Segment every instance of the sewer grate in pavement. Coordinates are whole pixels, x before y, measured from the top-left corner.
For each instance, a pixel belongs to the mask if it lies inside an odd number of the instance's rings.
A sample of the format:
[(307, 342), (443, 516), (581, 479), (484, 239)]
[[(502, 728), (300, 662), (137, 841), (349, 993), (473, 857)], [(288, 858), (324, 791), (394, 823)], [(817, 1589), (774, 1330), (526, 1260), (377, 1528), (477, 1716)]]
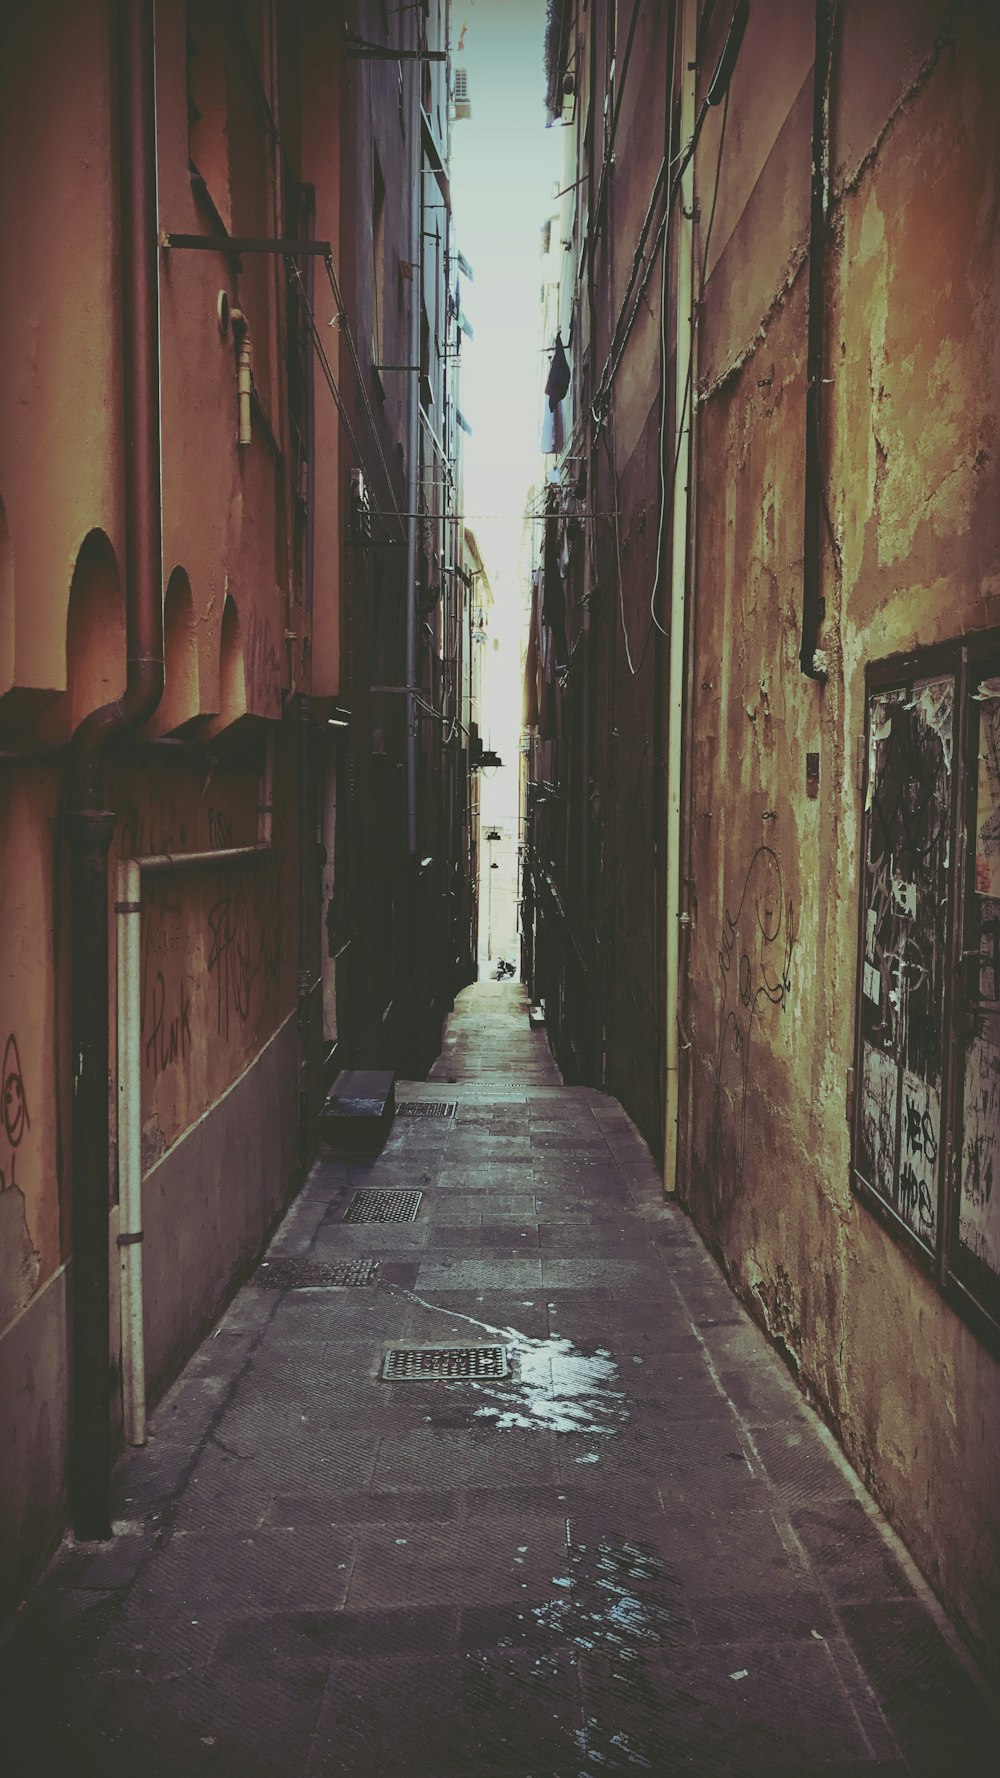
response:
[(252, 1282), (260, 1288), (285, 1289), (306, 1289), (363, 1286), (374, 1283), (379, 1264), (378, 1260), (361, 1258), (335, 1263), (328, 1263), (292, 1258), (281, 1258), (263, 1262)]
[(499, 1100), (506, 1098), (524, 1100), (527, 1088), (523, 1087), (490, 1087), (482, 1088), (477, 1086), (466, 1093), (464, 1103), (468, 1103), (480, 1098)]
[(396, 1106), (396, 1115), (415, 1117), (419, 1118), (424, 1117), (431, 1118), (454, 1117), (457, 1110), (457, 1102), (434, 1101), (436, 1102), (403, 1102)]
[(377, 1190), (360, 1190), (354, 1196), (344, 1218), (345, 1223), (393, 1223), (413, 1221), (417, 1215), (423, 1194), (419, 1190), (411, 1191)]
[(381, 1373), (382, 1381), (454, 1380), (495, 1379), (509, 1375), (509, 1350), (500, 1344), (479, 1346), (447, 1347), (394, 1348), (386, 1353)]

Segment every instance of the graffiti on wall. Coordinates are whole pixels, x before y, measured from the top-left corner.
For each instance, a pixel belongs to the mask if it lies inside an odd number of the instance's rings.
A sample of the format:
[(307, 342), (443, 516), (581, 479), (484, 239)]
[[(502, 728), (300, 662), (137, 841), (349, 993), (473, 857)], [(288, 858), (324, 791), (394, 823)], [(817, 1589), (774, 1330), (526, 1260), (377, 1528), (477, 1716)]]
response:
[(856, 1166), (872, 1190), (892, 1206), (922, 1243), (934, 1247), (939, 1218), (944, 1006), (948, 926), (950, 822), (955, 681), (948, 675), (869, 694), (865, 856), (863, 862), (863, 955), (861, 961), (861, 1045)]
[(3, 1135), (3, 1148), (0, 1152), (0, 1191), (16, 1185), (16, 1160), (18, 1151), (31, 1122), (17, 1038), (11, 1032), (6, 1039), (3, 1056), (2, 1081), (2, 1096), (0, 1100), (0, 1119)]
[(979, 710), (976, 799), (975, 892), (969, 899), (963, 948), (966, 964), (965, 1054), (959, 1211), (959, 1241), (993, 1276), (1000, 1276), (1000, 682), (984, 679), (973, 694)]
[(795, 940), (793, 903), (785, 897), (780, 863), (776, 851), (761, 845), (751, 857), (734, 911), (724, 907), (718, 955), (722, 989), (713, 1130), (714, 1160), (718, 1174), (727, 1108), (733, 1107), (737, 1131), (735, 1145), (737, 1179), (742, 1182), (745, 1161), (747, 1101), (752, 1081), (753, 1037), (771, 1007), (781, 1012), (786, 1006), (791, 984), (791, 963)]
[(267, 858), (231, 865), (212, 873), (183, 873), (177, 877), (148, 879), (143, 888), (140, 1012), (144, 1129), (158, 1154), (217, 1099), (258, 1053), (277, 1025), (286, 948), (279, 855)]

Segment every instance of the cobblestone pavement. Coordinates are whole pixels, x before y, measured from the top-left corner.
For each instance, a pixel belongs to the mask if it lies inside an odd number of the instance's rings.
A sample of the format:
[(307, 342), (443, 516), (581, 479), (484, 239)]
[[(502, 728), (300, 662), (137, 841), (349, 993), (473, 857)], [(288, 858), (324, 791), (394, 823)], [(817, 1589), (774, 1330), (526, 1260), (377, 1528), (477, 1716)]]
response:
[[(783, 1368), (741, 1310), (680, 1212), (664, 1206), (646, 1147), (617, 1103), (596, 1091), (562, 1088), (542, 1036), (530, 1030), (520, 988), (486, 983), (461, 995), (431, 1081), (398, 1085), (399, 1115), (375, 1162), (321, 1158), (258, 1270), (155, 1413), (149, 1445), (116, 1470), (117, 1538), (109, 1545), (64, 1548), (23, 1610), (3, 1653), (0, 1764), (14, 1778), (560, 1778), (687, 1773), (722, 1778), (991, 1773), (996, 1768), (996, 1718), (926, 1592)], [(463, 1350), (470, 1377), (381, 1381), (391, 1347)], [(358, 1191), (420, 1193), (416, 1220), (368, 1224), (344, 1219)]]

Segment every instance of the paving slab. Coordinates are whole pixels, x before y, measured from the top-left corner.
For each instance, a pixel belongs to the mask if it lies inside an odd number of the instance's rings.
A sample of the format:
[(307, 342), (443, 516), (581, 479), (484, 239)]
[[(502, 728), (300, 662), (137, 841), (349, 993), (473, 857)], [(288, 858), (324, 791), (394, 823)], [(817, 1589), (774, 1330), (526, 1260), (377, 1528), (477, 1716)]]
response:
[[(915, 1570), (766, 1340), (742, 1310), (680, 1209), (664, 1203), (653, 1161), (623, 1109), (597, 1089), (565, 1088), (517, 983), (482, 984), (460, 996), (429, 1080), (396, 1083), (397, 1105), (454, 1104), (454, 1116), (397, 1115), (379, 1157), (321, 1157), (257, 1271), (152, 1415), (148, 1447), (121, 1459), (113, 1481), (118, 1535), (107, 1545), (65, 1545), (6, 1635), (0, 1669), (4, 1769), (17, 1778), (182, 1778), (594, 1778), (637, 1771), (715, 1778), (975, 1778), (996, 1771), (997, 1708)], [(443, 1353), (502, 1347), (507, 1373), (383, 1382), (383, 1360), (392, 1347)], [(414, 1221), (357, 1225), (343, 1219), (358, 1190), (421, 1191)]]

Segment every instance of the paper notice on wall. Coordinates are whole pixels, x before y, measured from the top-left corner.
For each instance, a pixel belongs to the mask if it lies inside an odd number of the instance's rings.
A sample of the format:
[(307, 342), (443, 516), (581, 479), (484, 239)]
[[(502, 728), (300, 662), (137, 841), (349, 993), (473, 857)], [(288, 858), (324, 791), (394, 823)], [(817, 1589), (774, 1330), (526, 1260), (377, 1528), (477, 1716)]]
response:
[(894, 1058), (866, 1043), (863, 1047), (861, 1068), (857, 1163), (863, 1178), (887, 1203), (894, 1203), (896, 1135), (900, 1071)]
[(881, 975), (877, 968), (866, 962), (864, 966), (863, 979), (863, 986), (866, 997), (878, 1006), (881, 1000)]
[(1000, 897), (1000, 707), (991, 703), (981, 711), (977, 795), (977, 835), (975, 881), (977, 894), (994, 898)]
[(910, 1070), (904, 1070), (902, 1082), (902, 1107), (898, 1193), (898, 1210), (916, 1235), (930, 1246), (934, 1245), (937, 1223), (941, 1109), (940, 1094), (935, 1084), (924, 1080)]
[(871, 809), (877, 773), (878, 751), (879, 744), (888, 741), (892, 732), (892, 708), (902, 697), (902, 692), (893, 692), (877, 698), (872, 703), (869, 734), (869, 749), (865, 809), (866, 813)]
[[(970, 1045), (966, 1056), (959, 1215), (959, 1236), (962, 1244), (1000, 1278), (1000, 1047), (983, 1036)], [(1000, 1020), (987, 1020), (991, 1036), (997, 1036)]]

